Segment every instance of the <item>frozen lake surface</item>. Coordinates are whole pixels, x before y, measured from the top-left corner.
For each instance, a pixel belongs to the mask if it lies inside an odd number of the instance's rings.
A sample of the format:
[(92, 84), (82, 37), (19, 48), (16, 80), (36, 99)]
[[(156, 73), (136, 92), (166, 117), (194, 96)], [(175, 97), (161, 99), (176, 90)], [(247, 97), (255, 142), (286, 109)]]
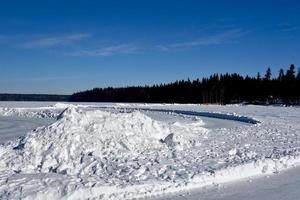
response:
[(16, 139), (21, 136), (22, 136), (26, 135), (24, 134), (31, 131), (38, 127), (49, 125), (55, 121), (55, 119), (47, 118), (36, 118), (16, 117), (6, 117), (0, 116), (0, 143), (2, 143), (7, 142), (7, 141)]

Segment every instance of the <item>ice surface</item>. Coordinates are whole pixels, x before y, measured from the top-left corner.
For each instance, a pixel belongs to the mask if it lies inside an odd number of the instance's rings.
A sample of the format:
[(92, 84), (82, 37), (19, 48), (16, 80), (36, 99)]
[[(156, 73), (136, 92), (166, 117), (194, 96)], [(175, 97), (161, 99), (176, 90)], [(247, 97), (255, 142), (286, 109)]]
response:
[(9, 116), (11, 117), (6, 117), (0, 116), (0, 144), (17, 138), (26, 134), (26, 132), (29, 132), (34, 129), (41, 126), (48, 125), (54, 122), (56, 120), (49, 118), (42, 118), (44, 119), (38, 118), (33, 118), (15, 117)]

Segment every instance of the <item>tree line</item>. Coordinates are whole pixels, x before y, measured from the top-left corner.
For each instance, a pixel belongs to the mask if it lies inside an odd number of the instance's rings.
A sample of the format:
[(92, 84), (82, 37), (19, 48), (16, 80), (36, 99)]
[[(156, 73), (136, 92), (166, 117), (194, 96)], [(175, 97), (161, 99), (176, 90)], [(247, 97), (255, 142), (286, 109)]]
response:
[(58, 95), (40, 94), (7, 94), (3, 93), (5, 94), (0, 94), (0, 101), (68, 101), (70, 96), (71, 95)]
[(208, 104), (215, 103), (219, 104), (238, 103), (265, 104), (272, 104), (276, 103), (289, 104), (300, 104), (300, 67), (297, 73), (293, 64), (285, 71), (281, 68), (277, 76), (272, 76), (272, 72), (270, 68), (268, 68), (262, 77), (259, 72), (256, 77), (244, 76), (236, 73), (214, 74), (209, 77), (195, 80), (180, 80), (166, 84), (158, 84), (151, 86), (140, 86), (115, 88), (111, 87), (103, 88), (93, 88), (95, 89), (74, 93), (68, 100), (76, 102), (137, 102), (160, 103), (197, 103)]

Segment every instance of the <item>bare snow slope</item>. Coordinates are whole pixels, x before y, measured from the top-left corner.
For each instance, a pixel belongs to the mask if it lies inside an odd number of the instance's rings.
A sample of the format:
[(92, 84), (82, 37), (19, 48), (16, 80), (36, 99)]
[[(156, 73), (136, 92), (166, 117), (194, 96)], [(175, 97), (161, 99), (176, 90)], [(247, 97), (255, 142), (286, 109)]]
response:
[[(252, 106), (211, 106), (189, 105), (135, 104), (98, 104), (81, 106), (59, 104), (43, 108), (20, 109), (16, 108), (3, 108), (1, 112), (5, 115), (48, 117), (58, 116), (58, 120), (49, 126), (39, 128), (16, 141), (0, 146), (0, 198), (27, 198), (50, 199), (54, 198), (73, 199), (91, 198), (108, 199), (127, 199), (150, 196), (191, 189), (218, 183), (223, 183), (248, 177), (277, 172), (299, 164), (300, 131), (299, 108), (268, 107)], [(229, 116), (246, 116), (262, 122), (258, 124), (228, 128), (218, 128), (214, 129), (206, 128), (200, 117), (186, 123), (170, 121), (156, 120), (141, 112), (130, 109), (126, 111), (124, 108), (167, 109), (227, 114)], [(103, 110), (102, 107), (110, 107), (116, 111)], [(61, 115), (57, 114), (66, 108)], [(49, 113), (44, 115), (40, 113)]]

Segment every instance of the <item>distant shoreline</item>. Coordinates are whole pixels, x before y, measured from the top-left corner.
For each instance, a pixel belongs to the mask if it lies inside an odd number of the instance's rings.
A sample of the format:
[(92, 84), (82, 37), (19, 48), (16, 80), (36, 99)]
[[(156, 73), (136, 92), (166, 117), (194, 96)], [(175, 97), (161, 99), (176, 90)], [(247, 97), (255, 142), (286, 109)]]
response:
[(24, 94), (6, 93), (1, 93), (0, 96), (0, 101), (61, 101), (65, 102), (69, 101), (70, 95), (49, 94)]

